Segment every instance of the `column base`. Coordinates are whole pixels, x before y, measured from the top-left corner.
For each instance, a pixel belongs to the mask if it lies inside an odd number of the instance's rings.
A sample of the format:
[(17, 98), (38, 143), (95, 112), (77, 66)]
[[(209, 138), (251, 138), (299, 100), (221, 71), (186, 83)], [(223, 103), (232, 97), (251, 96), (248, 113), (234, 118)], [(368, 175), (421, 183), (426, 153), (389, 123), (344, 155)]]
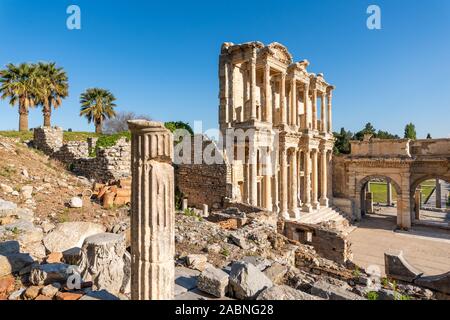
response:
[(291, 218), (288, 211), (281, 211), (279, 215), (284, 219), (288, 220), (291, 219)]
[(290, 209), (289, 212), (291, 218), (295, 218), (295, 219), (299, 218), (300, 214), (299, 208), (293, 208), (295, 209)]
[(302, 208), (302, 211), (307, 213), (311, 213), (313, 210), (312, 205), (308, 203), (305, 203)]
[(323, 207), (328, 207), (329, 205), (329, 199), (325, 197), (326, 198), (321, 198), (320, 201), (320, 205)]
[(318, 210), (320, 209), (320, 203), (318, 202), (313, 202), (312, 205), (313, 209)]

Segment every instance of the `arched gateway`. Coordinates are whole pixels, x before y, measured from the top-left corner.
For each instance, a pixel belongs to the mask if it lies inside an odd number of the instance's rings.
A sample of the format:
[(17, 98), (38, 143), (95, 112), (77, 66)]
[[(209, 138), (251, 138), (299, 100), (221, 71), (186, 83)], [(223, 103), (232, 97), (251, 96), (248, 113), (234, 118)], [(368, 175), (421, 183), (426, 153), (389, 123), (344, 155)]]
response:
[(363, 141), (351, 141), (351, 152), (350, 156), (334, 157), (333, 164), (333, 188), (336, 206), (342, 205), (345, 212), (358, 221), (365, 210), (365, 199), (366, 185), (370, 180), (383, 179), (395, 189), (397, 196), (397, 226), (403, 229), (409, 229), (417, 217), (415, 213), (416, 206), (415, 199), (415, 193), (418, 186), (428, 179), (439, 179), (450, 182), (450, 139), (437, 139), (417, 140), (413, 141), (408, 139), (388, 140), (375, 139), (368, 137)]

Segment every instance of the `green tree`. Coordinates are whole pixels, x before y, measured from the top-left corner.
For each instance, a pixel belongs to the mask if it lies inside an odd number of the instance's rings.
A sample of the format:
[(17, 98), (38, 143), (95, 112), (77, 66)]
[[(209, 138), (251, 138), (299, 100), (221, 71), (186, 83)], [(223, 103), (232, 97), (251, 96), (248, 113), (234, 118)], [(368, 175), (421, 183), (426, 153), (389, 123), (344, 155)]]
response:
[(68, 96), (68, 78), (66, 72), (61, 68), (57, 67), (55, 63), (44, 63), (40, 62), (37, 66), (37, 70), (39, 90), (37, 103), (41, 105), (44, 119), (44, 126), (49, 127), (51, 126), (51, 117), (52, 107), (55, 109), (62, 105), (62, 100)]
[(416, 132), (415, 125), (412, 123), (410, 123), (405, 126), (404, 134), (404, 138), (409, 139), (415, 140), (417, 135)]
[(400, 139), (400, 137), (398, 135), (392, 134), (386, 131), (378, 130), (378, 131), (375, 136), (376, 138), (383, 139)]
[(350, 152), (350, 140), (352, 139), (353, 135), (351, 131), (346, 131), (345, 128), (341, 128), (340, 132), (339, 133), (335, 132), (334, 135), (335, 139), (336, 139), (334, 147), (334, 153), (337, 154), (349, 154)]
[(85, 116), (90, 124), (92, 121), (95, 125), (95, 133), (102, 133), (102, 125), (104, 120), (114, 117), (116, 114), (114, 110), (116, 106), (115, 102), (116, 98), (114, 96), (109, 90), (98, 88), (90, 88), (80, 95), (80, 101), (81, 107), (80, 112), (80, 116)]
[(365, 134), (371, 134), (375, 136), (376, 134), (376, 130), (370, 122), (368, 122), (363, 129), (355, 134), (354, 138), (358, 140), (363, 140)]
[(0, 71), (0, 91), (2, 99), (9, 99), (9, 104), (12, 106), (18, 104), (19, 120), (19, 131), (28, 131), (28, 122), (29, 108), (36, 106), (36, 97), (38, 89), (37, 80), (37, 70), (36, 66), (32, 64), (23, 63), (18, 65), (8, 64), (5, 69)]
[(432, 137), (430, 133), (428, 133), (426, 139), (432, 139)]
[(165, 127), (171, 131), (172, 132), (173, 132), (177, 129), (184, 129), (188, 131), (192, 136), (194, 134), (193, 130), (189, 124), (185, 122), (179, 121), (175, 121), (177, 122), (170, 121), (172, 122), (165, 122)]

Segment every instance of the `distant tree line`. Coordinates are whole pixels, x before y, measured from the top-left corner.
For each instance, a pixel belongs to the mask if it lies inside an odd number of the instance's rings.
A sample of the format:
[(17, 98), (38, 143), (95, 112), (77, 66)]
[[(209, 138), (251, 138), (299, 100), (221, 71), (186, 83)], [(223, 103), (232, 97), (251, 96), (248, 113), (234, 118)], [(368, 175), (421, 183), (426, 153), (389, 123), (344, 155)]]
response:
[[(367, 133), (371, 135), (375, 138), (382, 139), (400, 139), (400, 136), (381, 130), (376, 130), (374, 126), (370, 122), (365, 125), (363, 129), (355, 133), (346, 130), (342, 127), (340, 131), (334, 133), (335, 140), (334, 153), (337, 154), (350, 154), (350, 140), (357, 140), (362, 141)], [(410, 123), (405, 126), (404, 134), (404, 138), (415, 140), (417, 137), (415, 126), (413, 123)], [(431, 135), (427, 134), (427, 139), (431, 139)]]

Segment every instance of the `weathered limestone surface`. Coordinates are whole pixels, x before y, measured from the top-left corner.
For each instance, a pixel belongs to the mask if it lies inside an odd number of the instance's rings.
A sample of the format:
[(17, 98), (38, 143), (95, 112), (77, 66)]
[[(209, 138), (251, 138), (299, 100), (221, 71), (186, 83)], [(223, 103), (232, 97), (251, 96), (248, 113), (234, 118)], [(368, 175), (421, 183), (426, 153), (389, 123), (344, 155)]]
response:
[(416, 269), (407, 262), (403, 256), (403, 251), (398, 253), (384, 253), (385, 263), (385, 272), (388, 277), (408, 282), (412, 282), (424, 273)]
[(430, 276), (421, 276), (417, 279), (414, 282), (414, 284), (418, 285), (447, 294), (450, 294), (450, 272), (448, 272), (440, 275)]
[(132, 177), (131, 239), (131, 298), (135, 300), (162, 299), (172, 299), (174, 292), (174, 270), (175, 236), (174, 218), (175, 213), (174, 202), (174, 170), (171, 164), (173, 155), (173, 136), (161, 123), (142, 120), (128, 121), (132, 137), (131, 159)]
[(14, 253), (12, 254), (4, 255), (0, 255), (0, 277), (11, 274), (19, 271), (23, 268), (32, 264), (34, 260), (29, 254), (21, 253)]
[(234, 296), (239, 299), (254, 299), (264, 290), (273, 286), (272, 281), (263, 273), (257, 268), (253, 264), (246, 262), (236, 262), (232, 265), (229, 279), (230, 287), (232, 291)]
[(67, 270), (70, 265), (58, 263), (51, 263), (49, 264), (44, 264), (35, 266), (31, 271), (30, 278), (30, 282), (35, 285), (47, 285), (56, 282), (62, 282), (66, 281), (70, 274), (68, 274)]
[(126, 250), (124, 234), (100, 233), (89, 237), (85, 239), (82, 249), (81, 275), (84, 281), (92, 281), (95, 290), (106, 290), (113, 294), (118, 294), (122, 288), (124, 276), (124, 262), (123, 258)]
[(322, 280), (320, 280), (313, 284), (311, 290), (311, 294), (328, 300), (365, 300), (364, 298), (340, 287), (333, 285)]
[(88, 222), (66, 222), (57, 225), (55, 229), (54, 229), (44, 237), (43, 241), (46, 248), (49, 252), (62, 252), (76, 247), (81, 248), (85, 239), (90, 236), (99, 233), (105, 232), (105, 227), (99, 224)]
[(220, 298), (225, 296), (227, 289), (229, 281), (229, 277), (227, 273), (217, 268), (212, 267), (208, 267), (205, 271), (202, 272), (198, 278), (197, 286), (201, 290), (212, 295)]
[(321, 298), (314, 296), (299, 290), (297, 290), (286, 285), (279, 285), (271, 287), (265, 290), (258, 296), (256, 300), (322, 300)]

